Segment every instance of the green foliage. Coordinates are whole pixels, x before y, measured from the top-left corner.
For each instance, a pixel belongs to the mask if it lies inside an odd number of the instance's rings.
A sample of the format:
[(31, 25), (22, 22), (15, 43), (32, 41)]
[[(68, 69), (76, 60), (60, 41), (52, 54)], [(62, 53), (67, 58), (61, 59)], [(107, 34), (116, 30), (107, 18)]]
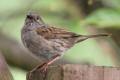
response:
[(27, 72), (23, 70), (12, 66), (10, 69), (12, 74), (14, 78), (14, 80), (26, 80), (26, 76)]
[(119, 29), (120, 25), (120, 10), (112, 9), (104, 8), (106, 9), (101, 9), (94, 12), (85, 19), (82, 23), (86, 25), (90, 25), (90, 24), (102, 27), (118, 27)]

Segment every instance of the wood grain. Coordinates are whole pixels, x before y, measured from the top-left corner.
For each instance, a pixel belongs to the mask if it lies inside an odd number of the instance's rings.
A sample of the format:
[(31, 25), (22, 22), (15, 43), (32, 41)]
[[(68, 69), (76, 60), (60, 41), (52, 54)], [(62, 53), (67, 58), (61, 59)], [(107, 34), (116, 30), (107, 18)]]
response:
[(69, 64), (65, 64), (65, 65), (53, 67), (49, 67), (46, 73), (44, 73), (39, 70), (38, 70), (33, 73), (31, 73), (31, 77), (29, 72), (27, 76), (30, 76), (29, 79), (27, 77), (27, 80), (116, 80), (120, 80), (120, 68), (116, 67), (107, 67), (101, 66), (85, 65)]

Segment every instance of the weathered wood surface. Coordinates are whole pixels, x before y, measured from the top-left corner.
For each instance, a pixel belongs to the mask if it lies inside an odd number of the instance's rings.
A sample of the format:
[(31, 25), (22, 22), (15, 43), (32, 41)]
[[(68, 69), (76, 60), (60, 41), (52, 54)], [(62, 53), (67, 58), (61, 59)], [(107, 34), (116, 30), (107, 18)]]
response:
[(1, 52), (0, 53), (0, 80), (14, 80), (12, 75), (9, 69), (5, 59), (4, 58)]
[[(53, 67), (49, 67), (49, 68), (46, 73), (42, 73), (40, 70), (34, 71), (36, 72), (29, 74), (31, 73), (28, 73), (27, 78), (27, 80), (120, 80), (120, 68), (116, 67), (105, 67), (85, 65), (79, 65), (65, 64), (67, 65)], [(28, 77), (29, 75), (29, 79)]]

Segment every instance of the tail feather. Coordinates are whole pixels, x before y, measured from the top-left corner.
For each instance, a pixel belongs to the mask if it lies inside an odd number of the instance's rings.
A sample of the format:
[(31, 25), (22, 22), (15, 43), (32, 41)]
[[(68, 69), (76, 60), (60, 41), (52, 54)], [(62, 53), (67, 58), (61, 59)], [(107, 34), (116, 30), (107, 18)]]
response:
[(83, 41), (90, 38), (101, 37), (111, 36), (111, 34), (104, 33), (102, 34), (90, 35), (81, 35), (76, 39), (76, 43)]

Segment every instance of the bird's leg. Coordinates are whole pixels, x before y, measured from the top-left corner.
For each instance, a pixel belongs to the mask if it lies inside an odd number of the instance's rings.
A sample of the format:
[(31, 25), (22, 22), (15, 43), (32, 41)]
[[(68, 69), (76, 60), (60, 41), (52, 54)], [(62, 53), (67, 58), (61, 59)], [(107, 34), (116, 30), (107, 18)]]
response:
[(51, 60), (48, 61), (43, 63), (44, 64), (39, 65), (32, 70), (31, 72), (33, 72), (40, 69), (41, 70), (44, 72), (47, 70), (48, 66), (54, 62), (58, 59), (59, 59), (60, 55), (58, 54), (56, 55), (54, 55)]
[[(44, 74), (46, 74), (46, 71), (49, 65), (56, 61), (58, 58), (59, 60), (60, 55), (58, 54), (56, 55), (54, 55), (51, 60), (48, 61), (43, 63), (42, 65), (39, 65), (36, 67), (31, 71), (27, 74), (27, 79), (31, 79), (31, 77), (32, 73), (40, 69), (43, 73), (44, 71)], [(47, 75), (43, 76), (45, 77)]]

